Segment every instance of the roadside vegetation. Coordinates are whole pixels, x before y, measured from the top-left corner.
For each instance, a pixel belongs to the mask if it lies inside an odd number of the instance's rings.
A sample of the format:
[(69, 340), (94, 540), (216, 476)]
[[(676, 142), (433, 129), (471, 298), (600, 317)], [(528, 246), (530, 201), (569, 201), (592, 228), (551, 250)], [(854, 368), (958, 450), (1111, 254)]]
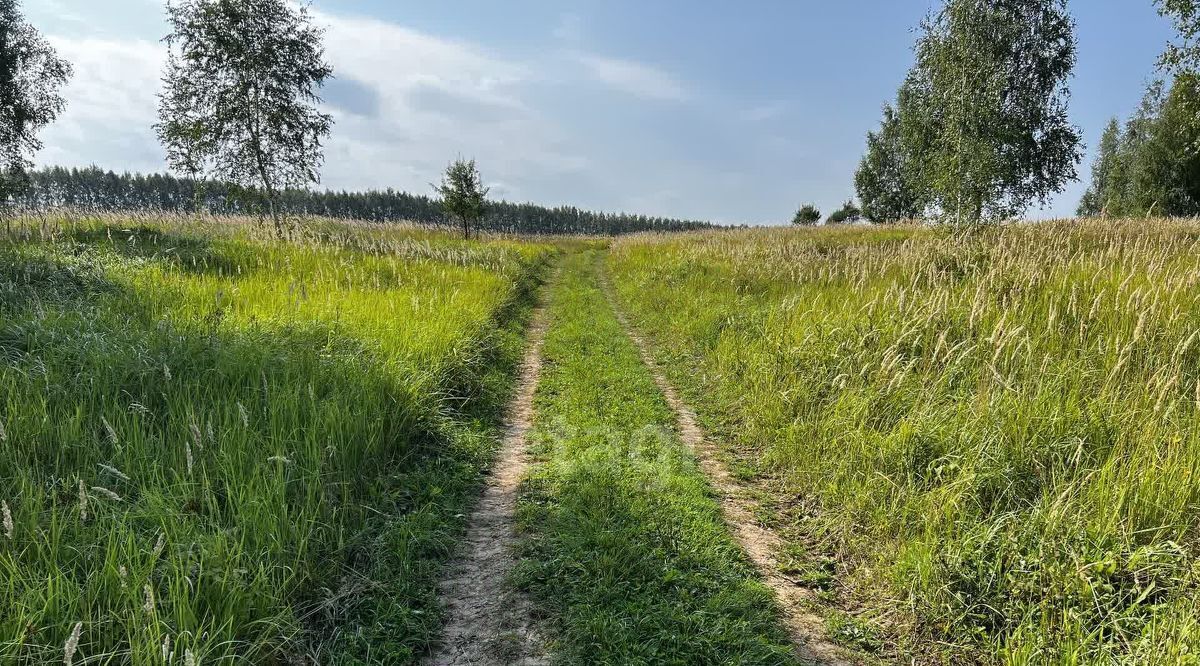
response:
[(788, 572), (829, 600), (832, 636), (896, 660), (1029, 664), (1194, 663), (1200, 647), (1200, 531), (1200, 336), (1200, 227), (1191, 222), (1149, 220), (1123, 223), (1089, 221), (1001, 227), (964, 235), (922, 228), (756, 231), (632, 237), (616, 241), (608, 261), (621, 299), (639, 328), (655, 339), (665, 367), (725, 446), (735, 469), (773, 501), (766, 520), (790, 542)]
[(549, 298), (549, 326), (545, 342), (543, 375), (535, 400), (537, 415), (532, 439), (536, 465), (524, 487), (518, 513), (524, 537), (516, 579), (550, 619), (553, 652), (564, 663), (615, 664), (648, 663), (709, 663), (786, 664), (793, 661), (791, 644), (778, 622), (770, 590), (760, 583), (726, 527), (705, 479), (673, 430), (674, 416), (635, 347), (623, 330), (599, 284), (600, 253), (591, 250), (570, 255)]
[(498, 437), (500, 414), (519, 355), (530, 294), (551, 250), (545, 245), (490, 240), (467, 242), (420, 230), (313, 222), (303, 238), (288, 243), (270, 238), (254, 222), (92, 218), (17, 220), (0, 242), (0, 496), (0, 661), (7, 663), (136, 663), (286, 663), (301, 658), (321, 663), (402, 662), (425, 650), (441, 629), (435, 584), (454, 549)]

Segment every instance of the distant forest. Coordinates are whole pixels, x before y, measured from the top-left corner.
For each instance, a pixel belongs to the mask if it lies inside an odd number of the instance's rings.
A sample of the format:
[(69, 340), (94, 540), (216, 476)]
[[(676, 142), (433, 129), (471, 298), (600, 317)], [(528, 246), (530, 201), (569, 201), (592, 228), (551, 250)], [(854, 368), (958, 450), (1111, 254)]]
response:
[[(262, 200), (255, 192), (227, 183), (180, 178), (167, 174), (119, 174), (96, 167), (80, 169), (52, 167), (29, 172), (29, 187), (15, 197), (14, 203), (19, 207), (36, 210), (65, 207), (102, 212), (150, 211), (176, 213), (203, 211), (215, 214), (259, 214)], [(494, 232), (522, 234), (621, 234), (648, 231), (676, 231), (712, 228), (712, 223), (621, 213), (602, 213), (580, 210), (574, 207), (548, 207), (527, 203), (500, 202), (490, 202), (477, 228)], [(383, 222), (407, 221), (440, 226), (454, 226), (446, 218), (439, 201), (430, 197), (391, 190), (358, 192), (289, 189), (279, 193), (279, 205), (289, 214)]]

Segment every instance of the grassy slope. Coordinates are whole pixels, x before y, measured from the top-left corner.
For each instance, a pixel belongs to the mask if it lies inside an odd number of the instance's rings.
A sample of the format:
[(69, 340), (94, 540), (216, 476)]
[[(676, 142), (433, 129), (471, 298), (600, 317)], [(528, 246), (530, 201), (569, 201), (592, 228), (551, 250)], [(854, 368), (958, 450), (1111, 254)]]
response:
[(878, 645), (872, 625), (926, 658), (1014, 663), (1195, 663), (1200, 644), (1200, 524), (1200, 289), (1199, 228), (1185, 223), (1009, 227), (966, 239), (913, 230), (764, 231), (619, 240), (609, 260), (621, 294), (640, 326), (654, 335), (673, 372), (711, 427), (722, 432), (733, 453), (774, 494), (779, 528), (795, 544), (797, 576), (828, 589), (830, 571), (839, 575), (841, 600), (869, 621), (837, 626), (853, 643)]
[(519, 350), (528, 289), (547, 248), (506, 243), (461, 243), (436, 234), (329, 227), (324, 241), (295, 244), (253, 240), (253, 232), (216, 225), (109, 226), (87, 222), (62, 228), (54, 240), (23, 237), (0, 240), (0, 497), (13, 513), (13, 538), (0, 535), (0, 662), (48, 663), (60, 659), (74, 623), (83, 623), (77, 658), (109, 658), (137, 664), (158, 663), (167, 637), (179, 658), (188, 650), (208, 664), (239, 658), (257, 663), (282, 662), (303, 653), (324, 663), (366, 659), (404, 662), (427, 647), (441, 625), (433, 589), (496, 441), (496, 425)]
[(518, 512), (525, 537), (517, 580), (544, 608), (557, 629), (556, 653), (566, 663), (654, 664), (737, 663), (774, 664), (791, 662), (791, 650), (775, 619), (771, 593), (759, 583), (723, 525), (718, 508), (696, 466), (672, 432), (673, 416), (598, 286), (595, 252), (571, 254), (551, 295), (550, 322), (544, 350), (545, 366), (536, 399), (537, 420), (533, 437), (538, 464), (524, 488)]

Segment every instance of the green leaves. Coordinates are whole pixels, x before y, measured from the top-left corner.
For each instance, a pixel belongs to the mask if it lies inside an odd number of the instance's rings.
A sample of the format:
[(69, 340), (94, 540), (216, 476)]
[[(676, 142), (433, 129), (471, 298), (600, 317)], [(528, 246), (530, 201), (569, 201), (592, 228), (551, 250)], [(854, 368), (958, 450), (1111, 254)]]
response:
[(1200, 65), (1200, 44), (1197, 40), (1200, 36), (1200, 4), (1195, 0), (1155, 0), (1155, 4), (1158, 8), (1160, 15), (1171, 19), (1178, 33), (1180, 41), (1168, 45), (1164, 53), (1160, 58), (1160, 66), (1171, 71), (1193, 71)]
[(919, 153), (915, 150), (922, 142), (905, 140), (900, 118), (895, 108), (888, 104), (884, 109), (884, 116), (879, 131), (867, 133), (867, 150), (855, 174), (855, 185), (862, 204), (862, 213), (873, 222), (882, 223), (920, 218), (926, 206), (926, 195), (920, 190), (919, 175)]
[(307, 9), (281, 0), (187, 0), (167, 7), (171, 33), (165, 38), (170, 50), (159, 107), (158, 137), (166, 149), (171, 167), (193, 177), (209, 176), (243, 186), (257, 186), (265, 193), (273, 213), (278, 190), (319, 182), (319, 169), (323, 161), (322, 142), (332, 127), (332, 117), (316, 109), (321, 100), (317, 91), (333, 73), (325, 62), (322, 45), (323, 31), (312, 25)]
[(1076, 214), (1082, 217), (1093, 217), (1107, 214), (1112, 198), (1108, 190), (1110, 181), (1117, 168), (1118, 152), (1120, 148), (1121, 134), (1120, 126), (1116, 118), (1112, 118), (1106, 127), (1100, 141), (1097, 158), (1092, 169), (1092, 182), (1082, 198)]
[(1075, 166), (1080, 158), (1080, 133), (1067, 119), (1068, 80), (1076, 61), (1074, 25), (1063, 0), (948, 0), (940, 11), (923, 22), (916, 46), (916, 63), (899, 92), (895, 112), (888, 108), (880, 132), (869, 136), (868, 152), (855, 179), (869, 216), (890, 220), (924, 210), (956, 223), (975, 223), (1018, 216), (1035, 202), (1043, 202), (1077, 176)]
[(1074, 25), (1062, 0), (1006, 0), (998, 3), (979, 0), (951, 0), (939, 15), (925, 24), (925, 35), (918, 41), (916, 70), (928, 94), (914, 97), (924, 122), (934, 122), (938, 129), (930, 152), (930, 189), (934, 202), (946, 217), (962, 223), (1020, 215), (1033, 201), (1043, 201), (1075, 177), (1075, 165), (1079, 158), (1079, 132), (1067, 120), (1067, 82), (1076, 60)]
[(853, 200), (848, 200), (843, 203), (842, 207), (830, 215), (826, 222), (828, 224), (836, 224), (853, 223), (859, 221), (862, 217), (862, 211)]
[(21, 16), (18, 0), (0, 0), (0, 200), (6, 200), (10, 194), (17, 192), (28, 182), (23, 172), (32, 165), (31, 156), (43, 146), (36, 136), (40, 129), (52, 122), (65, 107), (65, 101), (58, 92), (72, 76), (72, 65), (59, 57), (47, 41)]
[(1200, 63), (1200, 5), (1194, 0), (1155, 0), (1160, 14), (1171, 19), (1178, 34), (1177, 41), (1168, 45), (1159, 61), (1160, 67), (1171, 76), (1169, 83), (1160, 80), (1151, 83), (1138, 112), (1121, 127), (1114, 118), (1105, 131), (1093, 169), (1091, 185), (1080, 202), (1080, 215), (1147, 216), (1192, 216), (1200, 214), (1200, 122), (1196, 114), (1200, 99), (1200, 80), (1196, 77)]
[(481, 177), (474, 160), (458, 159), (449, 165), (443, 177), (442, 183), (433, 187), (442, 200), (442, 207), (446, 214), (461, 221), (464, 237), (469, 237), (469, 226), (471, 222), (477, 222), (484, 215), (489, 188), (483, 187)]
[(797, 212), (792, 221), (793, 225), (809, 226), (817, 224), (821, 218), (821, 211), (812, 204), (804, 204)]
[(1200, 124), (1194, 111), (1200, 102), (1200, 79), (1193, 73), (1182, 71), (1175, 75), (1169, 89), (1164, 92), (1162, 83), (1153, 84), (1136, 114), (1121, 128), (1114, 118), (1101, 139), (1100, 152), (1093, 166), (1092, 184), (1080, 203), (1080, 215), (1139, 216), (1191, 216), (1200, 214), (1200, 153), (1196, 150), (1200, 141)]

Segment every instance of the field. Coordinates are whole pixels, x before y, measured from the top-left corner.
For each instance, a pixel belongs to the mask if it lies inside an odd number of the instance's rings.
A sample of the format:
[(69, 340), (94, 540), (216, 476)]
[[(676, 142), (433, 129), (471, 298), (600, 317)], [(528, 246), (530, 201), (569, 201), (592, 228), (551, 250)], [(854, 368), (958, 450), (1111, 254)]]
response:
[[(488, 237), (470, 241), (415, 227), (311, 220), (296, 238), (280, 240), (242, 218), (62, 217), (15, 219), (0, 242), (0, 660), (20, 664), (455, 663), (455, 649), (507, 664), (528, 639), (540, 663), (887, 663), (1200, 663), (1200, 224), (1177, 221), (1072, 221), (958, 232), (930, 227), (720, 230), (583, 240)], [(505, 618), (476, 618), (461, 591), (443, 585), (466, 560), (503, 579), (472, 586), (496, 590)], [(481, 527), (476, 498), (500, 484), (491, 467), (523, 470), (510, 505), (498, 502)], [(480, 533), (510, 535), (503, 544), (462, 557)], [(456, 640), (487, 644), (472, 652), (442, 635), (446, 625), (468, 627)], [(694, 431), (672, 385), (698, 415), (702, 433)], [(536, 308), (538, 345), (526, 329)]]
[(466, 243), (418, 230), (323, 225), (299, 243), (264, 240), (253, 224), (116, 219), (19, 222), (0, 247), (0, 485), (7, 535), (0, 538), (0, 662), (58, 663), (74, 638), (77, 663), (182, 664), (187, 654), (206, 663), (341, 662), (410, 658), (436, 639), (441, 619), (434, 588), (489, 460), (533, 285), (551, 251), (546, 245), (499, 241)]
[(623, 301), (658, 344), (659, 352), (747, 482), (764, 492), (767, 521), (790, 541), (791, 574), (827, 600), (830, 633), (885, 658), (1016, 663), (1195, 663), (1200, 644), (1200, 569), (1197, 558), (1200, 498), (1200, 231), (1194, 223), (1134, 221), (1011, 226), (964, 235), (929, 229), (744, 232), (618, 240), (608, 261)]

